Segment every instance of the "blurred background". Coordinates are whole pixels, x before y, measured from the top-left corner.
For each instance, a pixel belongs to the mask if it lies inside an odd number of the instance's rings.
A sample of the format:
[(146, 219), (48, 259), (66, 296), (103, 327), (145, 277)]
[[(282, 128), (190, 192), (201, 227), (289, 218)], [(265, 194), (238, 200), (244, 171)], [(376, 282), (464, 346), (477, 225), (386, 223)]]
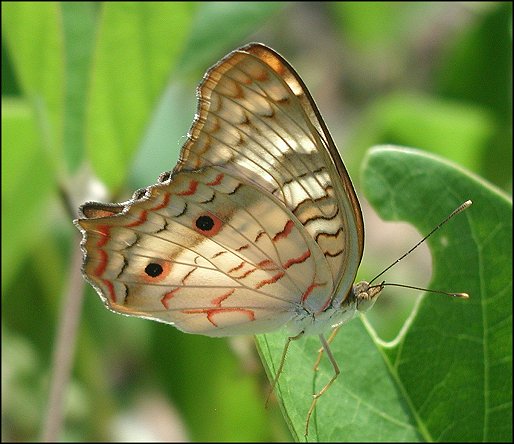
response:
[[(359, 165), (370, 146), (389, 143), (414, 147), (438, 154), (479, 175), (511, 195), (512, 186), (512, 4), (508, 2), (329, 2), (60, 3), (2, 2), (2, 441), (32, 441), (44, 438), (73, 441), (282, 441), (291, 439), (275, 400), (265, 409), (268, 384), (251, 338), (215, 339), (184, 334), (167, 325), (115, 315), (106, 310), (92, 288), (79, 277), (79, 233), (72, 223), (79, 205), (87, 200), (124, 201), (137, 189), (154, 183), (161, 172), (173, 168), (196, 109), (195, 88), (206, 69), (228, 52), (251, 41), (259, 41), (277, 50), (295, 67), (315, 99), (348, 168), (363, 207), (366, 227), (366, 246), (359, 278), (371, 279), (417, 241), (420, 235), (410, 225), (383, 223), (374, 214), (359, 189)], [(368, 316), (383, 340), (394, 340), (417, 295), (393, 292), (383, 295)], [(424, 247), (389, 272), (387, 280), (426, 287), (430, 280), (430, 254)], [(57, 343), (61, 348), (57, 358), (64, 375), (64, 419), (51, 431), (50, 382), (57, 375), (53, 362)], [(62, 350), (71, 355), (69, 373)], [(57, 338), (64, 322), (66, 335)]]

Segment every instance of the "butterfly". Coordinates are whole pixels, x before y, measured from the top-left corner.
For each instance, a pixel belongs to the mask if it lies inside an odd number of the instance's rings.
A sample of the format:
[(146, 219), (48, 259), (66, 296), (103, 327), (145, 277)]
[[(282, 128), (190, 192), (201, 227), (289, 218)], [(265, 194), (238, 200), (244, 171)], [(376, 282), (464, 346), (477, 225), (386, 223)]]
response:
[(76, 224), (82, 233), (83, 273), (108, 308), (115, 312), (171, 324), (184, 332), (215, 337), (261, 334), (287, 326), (289, 334), (274, 384), (281, 372), (290, 342), (304, 335), (317, 335), (335, 370), (332, 379), (315, 395), (307, 415), (306, 431), (317, 400), (335, 380), (339, 371), (324, 335), (371, 307), (385, 284), (354, 283), (363, 252), (364, 228), (360, 205), (348, 173), (325, 124), (306, 86), (291, 65), (275, 51), (259, 43), (252, 43), (233, 51), (208, 70), (198, 88), (198, 110), (174, 171), (162, 173), (156, 184), (135, 192), (131, 200), (118, 204), (86, 203), (81, 206)]

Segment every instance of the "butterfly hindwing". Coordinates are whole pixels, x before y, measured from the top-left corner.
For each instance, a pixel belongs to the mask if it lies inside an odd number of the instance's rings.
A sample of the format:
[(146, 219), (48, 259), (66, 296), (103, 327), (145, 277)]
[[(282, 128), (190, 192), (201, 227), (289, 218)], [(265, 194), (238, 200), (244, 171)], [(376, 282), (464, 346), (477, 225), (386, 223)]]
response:
[[(80, 220), (80, 225), (88, 234), (84, 247), (88, 253), (84, 271), (96, 288), (100, 290), (107, 305), (113, 310), (172, 323), (182, 330), (214, 336), (268, 331), (277, 328), (294, 317), (302, 302), (314, 311), (328, 303), (332, 290), (332, 283), (324, 255), (316, 243), (305, 234), (301, 223), (271, 195), (250, 184), (244, 184), (219, 168), (205, 167), (200, 171), (176, 173), (166, 182), (150, 187), (142, 198), (127, 203), (124, 212), (105, 217)], [(92, 211), (86, 206), (84, 212)]]

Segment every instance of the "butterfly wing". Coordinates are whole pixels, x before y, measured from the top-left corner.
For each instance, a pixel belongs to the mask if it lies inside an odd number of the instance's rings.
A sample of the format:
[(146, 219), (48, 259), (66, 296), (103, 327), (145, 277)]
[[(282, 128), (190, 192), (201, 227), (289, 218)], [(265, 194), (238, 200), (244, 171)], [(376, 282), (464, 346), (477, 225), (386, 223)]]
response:
[(322, 311), (339, 291), (345, 296), (351, 288), (362, 253), (363, 234), (360, 210), (350, 179), (312, 99), (297, 74), (277, 53), (259, 44), (252, 44), (230, 54), (207, 72), (199, 89), (199, 109), (179, 161), (172, 174), (162, 175), (158, 184), (148, 188), (143, 196), (137, 192), (132, 200), (119, 205), (85, 204), (81, 209), (83, 217), (76, 222), (83, 234), (84, 273), (110, 309), (114, 311), (170, 323), (185, 331), (213, 336), (260, 333), (276, 329), (295, 317)]
[[(253, 43), (232, 52), (208, 71), (198, 89), (199, 105), (197, 115), (174, 171), (193, 170), (206, 165), (222, 165), (249, 181), (253, 182), (278, 198), (299, 220), (324, 253), (338, 293), (346, 296), (352, 287), (363, 252), (364, 230), (360, 205), (347, 171), (315, 103), (302, 80), (289, 63), (273, 50), (261, 44)], [(322, 299), (318, 306), (325, 305)]]
[(77, 222), (85, 234), (83, 247), (86, 252), (84, 272), (108, 307), (115, 311), (170, 323), (185, 331), (214, 336), (260, 333), (277, 329), (295, 316), (302, 307), (300, 301), (315, 295), (328, 301), (332, 291), (332, 282), (323, 254), (315, 242), (305, 235), (303, 228), (291, 212), (273, 197), (252, 184), (245, 184), (220, 168), (205, 167), (195, 172), (178, 172), (165, 182), (148, 188), (143, 197), (120, 205), (88, 204), (82, 208), (85, 217)]

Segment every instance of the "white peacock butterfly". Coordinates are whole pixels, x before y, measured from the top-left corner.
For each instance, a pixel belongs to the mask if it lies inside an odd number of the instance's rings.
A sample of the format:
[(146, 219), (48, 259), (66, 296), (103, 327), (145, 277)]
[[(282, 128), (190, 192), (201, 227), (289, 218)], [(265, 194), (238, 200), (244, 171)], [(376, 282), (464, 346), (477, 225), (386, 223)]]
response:
[[(328, 345), (341, 325), (370, 308), (386, 284), (371, 285), (382, 273), (370, 282), (353, 283), (363, 254), (364, 228), (360, 206), (351, 181), (334, 143), (309, 92), (297, 73), (280, 55), (262, 44), (253, 43), (232, 52), (207, 71), (198, 89), (198, 111), (174, 170), (160, 176), (157, 184), (135, 192), (131, 200), (118, 204), (85, 203), (80, 209), (80, 218), (74, 222), (82, 233), (83, 273), (109, 309), (116, 312), (171, 324), (184, 332), (213, 336), (251, 335), (270, 332), (287, 324), (290, 332), (273, 385), (281, 373), (290, 342), (304, 335), (317, 334), (334, 369), (334, 376), (314, 397), (307, 414), (305, 435), (317, 400), (337, 378), (339, 370)], [(470, 205), (468, 200), (419, 243), (450, 218)], [(330, 328), (334, 330), (328, 341), (322, 334)], [(459, 297), (468, 297), (465, 293), (445, 293)]]

